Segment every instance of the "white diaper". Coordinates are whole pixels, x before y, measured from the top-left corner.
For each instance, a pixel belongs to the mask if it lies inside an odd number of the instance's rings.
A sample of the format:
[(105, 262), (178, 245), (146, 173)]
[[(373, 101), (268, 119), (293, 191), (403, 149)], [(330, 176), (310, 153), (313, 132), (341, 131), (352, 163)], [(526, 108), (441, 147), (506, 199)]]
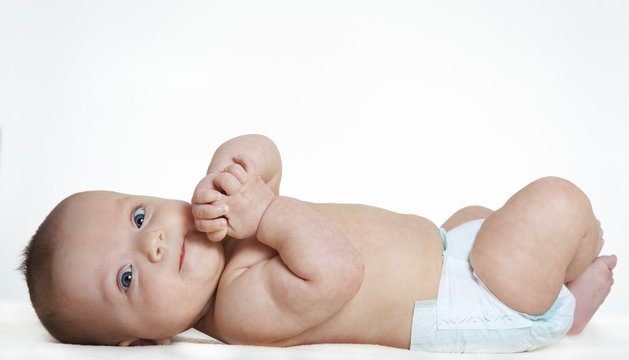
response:
[(462, 225), (448, 232), (443, 242), (448, 244), (443, 256), (443, 267), (437, 300), (416, 301), (412, 327), (411, 350), (419, 350), (441, 352), (517, 352), (531, 350), (548, 344), (565, 335), (572, 325), (575, 303), (574, 297), (564, 285), (557, 299), (547, 312), (539, 316), (532, 316), (515, 311), (498, 300), (484, 285), (474, 273), (469, 261), (470, 251), (483, 220), (476, 220)]

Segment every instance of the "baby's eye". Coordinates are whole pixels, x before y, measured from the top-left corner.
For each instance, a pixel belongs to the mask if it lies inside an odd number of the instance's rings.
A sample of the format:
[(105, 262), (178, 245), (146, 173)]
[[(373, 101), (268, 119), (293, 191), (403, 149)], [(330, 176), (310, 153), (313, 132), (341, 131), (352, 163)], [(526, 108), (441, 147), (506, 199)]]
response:
[(126, 267), (119, 273), (118, 278), (118, 283), (121, 289), (126, 293), (131, 285), (133, 277), (132, 266), (130, 265)]
[(141, 228), (144, 220), (145, 215), (145, 211), (143, 207), (138, 207), (140, 208), (135, 209), (132, 215), (132, 221), (133, 223), (138, 229)]

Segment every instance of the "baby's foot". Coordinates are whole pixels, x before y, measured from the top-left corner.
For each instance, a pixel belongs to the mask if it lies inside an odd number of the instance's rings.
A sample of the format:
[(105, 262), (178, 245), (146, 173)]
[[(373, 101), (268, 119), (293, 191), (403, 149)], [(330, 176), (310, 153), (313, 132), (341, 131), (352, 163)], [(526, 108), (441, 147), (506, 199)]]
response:
[(581, 332), (585, 327), (609, 293), (613, 282), (613, 270), (616, 265), (617, 259), (615, 255), (597, 257), (583, 273), (576, 279), (565, 284), (576, 298), (576, 305), (573, 324), (568, 334), (575, 335)]

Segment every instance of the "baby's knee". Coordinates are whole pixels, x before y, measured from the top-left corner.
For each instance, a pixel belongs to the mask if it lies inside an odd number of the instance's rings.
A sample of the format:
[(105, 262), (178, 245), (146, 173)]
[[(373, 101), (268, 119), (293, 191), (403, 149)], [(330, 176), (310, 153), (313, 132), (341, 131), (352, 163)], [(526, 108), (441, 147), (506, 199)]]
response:
[(490, 209), (485, 207), (476, 205), (471, 205), (473, 206), (468, 206), (461, 209), (458, 211), (467, 214), (470, 216), (474, 217), (477, 219), (484, 218), (488, 217), (494, 211)]
[(590, 201), (583, 191), (570, 181), (559, 177), (545, 177), (535, 181), (529, 185), (531, 191), (535, 194), (534, 196), (542, 199), (548, 210), (553, 212), (557, 215), (570, 217), (573, 216), (593, 216)]

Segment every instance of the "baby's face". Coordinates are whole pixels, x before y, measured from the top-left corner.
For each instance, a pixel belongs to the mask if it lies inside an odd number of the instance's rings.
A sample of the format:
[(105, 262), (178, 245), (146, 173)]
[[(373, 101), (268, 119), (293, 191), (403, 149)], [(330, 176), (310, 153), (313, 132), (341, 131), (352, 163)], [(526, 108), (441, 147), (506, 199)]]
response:
[(187, 202), (149, 197), (134, 196), (109, 192), (89, 192), (80, 195), (72, 202), (62, 222), (59, 246), (53, 260), (53, 277), (59, 284), (61, 292), (66, 295), (77, 311), (89, 312), (90, 318), (95, 315), (99, 322), (115, 330), (116, 338), (111, 340), (117, 343), (135, 339), (160, 339), (172, 336), (193, 326), (208, 310), (210, 299), (217, 286), (224, 264), (224, 255), (221, 243), (210, 242), (205, 235), (195, 229), (190, 207)]

